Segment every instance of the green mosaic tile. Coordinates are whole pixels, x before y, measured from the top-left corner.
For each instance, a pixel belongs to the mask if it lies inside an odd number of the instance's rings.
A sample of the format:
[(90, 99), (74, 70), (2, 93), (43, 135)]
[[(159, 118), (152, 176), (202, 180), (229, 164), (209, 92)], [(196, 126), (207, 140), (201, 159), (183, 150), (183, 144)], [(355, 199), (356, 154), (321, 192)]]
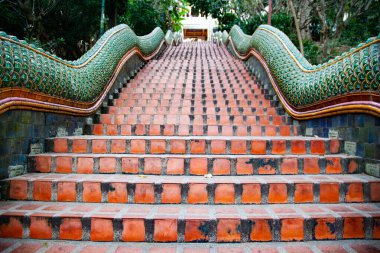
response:
[(379, 42), (380, 35), (376, 39), (370, 39), (338, 57), (323, 64), (317, 65), (310, 64), (307, 60), (299, 51), (285, 34), (273, 27), (266, 25), (261, 25), (252, 36), (246, 35), (238, 26), (234, 26), (230, 31), (229, 35), (238, 53), (245, 56), (251, 48), (260, 53), (267, 63), (275, 80), (284, 96), (291, 105), (295, 107), (307, 106), (327, 100), (344, 96), (353, 93), (371, 92), (379, 96), (380, 88), (380, 70), (379, 61), (380, 57)]
[(78, 59), (74, 61), (67, 61), (40, 49), (35, 46), (8, 35), (4, 32), (0, 32), (0, 93), (2, 88), (9, 87), (22, 87), (33, 91), (37, 91), (52, 96), (82, 102), (94, 102), (107, 83), (121, 58), (132, 48), (137, 47), (141, 50), (144, 55), (148, 55), (154, 52), (159, 46), (164, 39), (164, 35), (161, 29), (157, 28), (149, 34), (145, 36), (138, 36), (126, 25), (119, 25), (107, 31), (88, 52)]

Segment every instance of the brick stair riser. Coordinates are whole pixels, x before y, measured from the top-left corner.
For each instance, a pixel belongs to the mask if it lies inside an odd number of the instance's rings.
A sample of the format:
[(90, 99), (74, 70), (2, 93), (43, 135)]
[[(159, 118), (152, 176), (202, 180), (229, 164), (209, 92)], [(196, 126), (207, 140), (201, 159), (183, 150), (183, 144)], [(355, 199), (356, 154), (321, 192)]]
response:
[(379, 202), (380, 194), (375, 190), (379, 189), (380, 183), (376, 182), (362, 182), (354, 181), (341, 183), (337, 182), (274, 182), (262, 183), (258, 182), (252, 183), (233, 183), (225, 182), (221, 183), (192, 180), (188, 183), (177, 183), (169, 182), (155, 183), (150, 181), (132, 182), (113, 180), (109, 182), (104, 178), (101, 183), (98, 179), (84, 179), (79, 182), (70, 178), (60, 180), (42, 179), (30, 180), (24, 179), (10, 180), (1, 185), (4, 191), (3, 196), (7, 196), (8, 199), (42, 201), (112, 203), (151, 204), (222, 204), (226, 205), (243, 204), (270, 204), (331, 203), (352, 203)]
[(339, 140), (305, 140), (299, 139), (287, 140), (282, 138), (275, 140), (271, 139), (265, 140), (218, 139), (217, 137), (214, 139), (190, 138), (184, 139), (172, 137), (172, 138), (155, 139), (145, 138), (121, 138), (105, 139), (88, 137), (83, 139), (79, 138), (72, 139), (68, 138), (55, 138), (46, 140), (46, 151), (58, 153), (92, 153), (135, 154), (207, 154), (230, 155), (301, 155), (308, 154), (317, 155), (336, 154), (340, 153), (343, 146), (343, 141)]
[(272, 216), (242, 219), (232, 217), (215, 218), (195, 217), (180, 219), (174, 216), (170, 217), (146, 218), (141, 215), (126, 215), (126, 217), (113, 217), (113, 215), (93, 215), (89, 216), (79, 215), (66, 215), (64, 213), (54, 217), (41, 215), (22, 216), (14, 214), (7, 214), (0, 216), (1, 223), (0, 234), (3, 238), (6, 231), (9, 238), (24, 238), (52, 240), (102, 241), (141, 242), (274, 242), (351, 239), (379, 239), (378, 225), (379, 217), (366, 217), (348, 214), (343, 217), (338, 217), (318, 215), (315, 217), (307, 218), (300, 216), (287, 216), (276, 218)]
[(280, 126), (269, 125), (265, 126), (255, 125), (251, 126), (237, 125), (216, 125), (212, 124), (206, 125), (189, 125), (183, 124), (179, 125), (169, 124), (94, 124), (88, 134), (113, 136), (117, 135), (124, 136), (205, 136), (203, 135), (212, 136), (285, 136), (297, 136), (303, 132), (303, 128), (299, 126), (284, 125)]
[(56, 154), (52, 155), (46, 154), (47, 155), (30, 156), (28, 160), (28, 172), (57, 173), (100, 174), (104, 173), (162, 175), (206, 175), (204, 174), (241, 176), (248, 175), (284, 175), (337, 174), (352, 174), (361, 173), (365, 170), (362, 158), (352, 157), (326, 156), (289, 156), (285, 157), (275, 156), (271, 157), (259, 156), (245, 158), (218, 156), (209, 157), (173, 156), (163, 157), (159, 156), (139, 157), (118, 155), (117, 157), (110, 155), (95, 155), (91, 154), (87, 155), (63, 154), (62, 155)]
[(245, 126), (275, 126), (292, 125), (291, 118), (287, 116), (283, 116), (277, 117), (275, 121), (271, 116), (244, 116), (240, 115), (236, 116), (232, 116), (206, 115), (207, 114), (199, 115), (186, 115), (185, 117), (174, 114), (169, 116), (148, 114), (140, 114), (138, 115), (134, 114), (130, 115), (120, 114), (99, 114), (94, 119), (94, 123), (107, 124), (143, 124), (147, 125), (154, 124), (172, 124), (203, 125), (224, 125), (228, 126), (232, 125)]
[[(215, 100), (215, 98), (207, 100), (202, 99), (198, 98), (195, 101), (193, 97), (193, 99), (183, 102), (183, 104), (199, 108), (206, 106), (212, 106), (216, 108), (224, 106), (232, 107), (246, 107), (251, 106), (253, 111), (255, 107), (258, 110), (263, 110), (271, 108), (281, 108), (278, 101), (269, 101), (265, 100), (261, 101), (247, 100), (249, 101), (236, 99), (232, 100), (227, 99), (219, 100)], [(106, 106), (140, 107), (147, 106), (151, 106), (154, 104), (158, 106), (159, 105), (163, 107), (168, 106), (174, 98), (169, 97), (166, 99), (159, 99), (152, 100), (151, 98), (137, 99), (121, 99), (113, 97)], [(279, 113), (280, 115), (285, 113)], [(118, 96), (123, 96), (119, 94)]]
[(115, 106), (109, 106), (107, 113), (115, 115), (130, 115), (134, 116), (142, 114), (149, 115), (155, 115), (158, 113), (169, 113), (174, 115), (177, 113), (183, 113), (187, 117), (204, 116), (204, 115), (208, 116), (218, 114), (219, 116), (234, 115), (245, 115), (266, 116), (271, 117), (269, 122), (273, 122), (275, 118), (281, 119), (281, 116), (276, 116), (278, 108), (265, 108), (233, 107), (229, 107), (222, 109), (218, 107), (210, 109), (207, 105), (199, 107), (191, 106), (174, 107), (170, 106), (141, 106), (143, 107), (124, 106), (124, 104), (118, 105), (117, 102)]

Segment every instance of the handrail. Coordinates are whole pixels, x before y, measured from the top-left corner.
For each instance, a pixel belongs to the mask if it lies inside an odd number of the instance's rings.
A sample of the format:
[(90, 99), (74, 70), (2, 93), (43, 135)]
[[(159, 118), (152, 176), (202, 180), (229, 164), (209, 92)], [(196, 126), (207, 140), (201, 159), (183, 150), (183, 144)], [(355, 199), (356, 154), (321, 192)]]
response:
[(297, 119), (308, 119), (347, 113), (366, 113), (380, 117), (380, 35), (376, 38), (371, 38), (357, 47), (326, 63), (314, 66), (306, 60), (285, 34), (273, 27), (266, 25), (261, 25), (252, 36), (246, 35), (237, 25), (230, 30), (227, 45), (240, 60), (247, 60), (253, 56), (260, 63), (284, 107), (290, 115)]
[(154, 29), (150, 34), (143, 36), (138, 36), (126, 25), (119, 25), (106, 32), (88, 52), (75, 61), (66, 61), (43, 50), (0, 31), (0, 114), (11, 109), (24, 109), (62, 113), (76, 115), (88, 115), (95, 112), (113, 85), (124, 64), (135, 55), (139, 56), (143, 61), (147, 61), (156, 55), (165, 43), (163, 31), (159, 28)]

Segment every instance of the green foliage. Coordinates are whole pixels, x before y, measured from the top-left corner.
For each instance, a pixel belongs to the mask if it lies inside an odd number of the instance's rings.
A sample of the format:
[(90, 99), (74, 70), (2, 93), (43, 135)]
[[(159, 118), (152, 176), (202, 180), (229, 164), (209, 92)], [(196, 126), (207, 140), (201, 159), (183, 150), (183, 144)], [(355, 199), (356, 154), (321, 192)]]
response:
[[(64, 58), (75, 59), (79, 57), (86, 51), (84, 47), (87, 42), (87, 50), (96, 42), (99, 31), (100, 1), (96, 0), (77, 1), (75, 0), (67, 0), (59, 2), (59, 3), (50, 15), (45, 18), (44, 27), (48, 36), (48, 41), (43, 40), (44, 48), (49, 49)], [(83, 44), (82, 46), (78, 46), (78, 44)]]
[[(95, 42), (98, 34), (100, 10), (100, 1), (96, 0), (87, 0), (83, 1), (71, 0), (59, 1), (46, 13), (41, 20), (31, 24), (29, 20), (40, 19), (35, 10), (35, 17), (27, 17), (28, 12), (32, 13), (33, 9), (21, 11), (21, 9), (9, 4), (9, 1), (4, 1), (0, 3), (0, 30), (4, 30), (9, 34), (15, 35), (21, 39), (25, 39), (34, 44), (61, 57), (68, 59), (75, 59), (84, 53), (85, 45), (87, 42), (87, 49)], [(81, 47), (77, 46), (80, 42), (84, 45)]]
[(356, 17), (350, 18), (345, 28), (342, 33), (341, 40), (345, 44), (353, 46), (357, 44), (362, 42), (368, 38), (380, 34), (380, 15), (378, 14), (371, 15), (371, 14), (367, 16)]
[[(40, 0), (36, 1), (14, 0), (0, 0), (0, 30), (37, 44), (41, 47), (66, 59), (76, 59), (92, 46), (99, 36), (100, 13), (101, 0)], [(263, 9), (268, 1), (253, 0), (116, 0), (106, 0), (106, 30), (119, 23), (126, 23), (139, 35), (145, 35), (152, 31), (156, 26), (160, 26), (165, 32), (168, 28), (178, 32), (182, 27), (181, 23), (187, 11), (186, 5), (191, 3), (194, 13), (198, 12), (203, 15), (209, 15), (219, 20), (219, 29), (229, 31), (233, 25), (238, 24), (246, 34), (252, 34), (260, 24), (266, 24), (268, 16)], [(305, 41), (305, 57), (312, 63), (320, 63), (336, 56), (349, 47), (354, 46), (372, 36), (377, 36), (380, 32), (380, 16), (377, 12), (380, 8), (380, 0), (374, 0), (367, 9), (359, 11), (355, 6), (363, 6), (363, 1), (346, 1), (344, 10), (348, 18), (344, 23), (341, 36), (334, 36), (337, 28), (334, 24), (339, 5), (338, 1), (324, 0), (327, 4), (326, 21), (329, 25), (329, 37), (325, 46), (320, 41), (322, 23), (318, 17), (315, 5), (319, 4), (318, 0), (309, 1), (295, 0), (295, 4), (299, 7), (301, 3), (313, 3), (314, 8), (309, 15), (311, 22), (309, 26), (310, 34)], [(272, 25), (285, 33), (297, 47), (299, 45), (293, 21), (285, 1), (274, 1), (274, 11), (272, 15)], [(28, 8), (21, 8), (17, 3), (22, 3)], [(321, 52), (328, 52), (327, 56)]]
[(314, 42), (310, 40), (305, 40), (303, 41), (304, 51), (304, 55), (305, 57), (310, 63), (315, 65), (320, 63), (318, 57), (320, 54), (320, 50), (317, 44)]
[(129, 25), (136, 34), (140, 36), (150, 33), (153, 29), (159, 25), (158, 21), (160, 16), (158, 11), (156, 8), (152, 8), (153, 4), (153, 0), (134, 0), (129, 2), (128, 9), (124, 15), (120, 20), (121, 23), (125, 23)]
[[(290, 34), (293, 32), (292, 23), (292, 19), (291, 15), (288, 14), (283, 12), (278, 12), (280, 13), (273, 13), (272, 18), (272, 25), (282, 31), (286, 34)], [(241, 27), (243, 31), (247, 34), (253, 34), (253, 33), (261, 24), (265, 24), (267, 22), (268, 18), (267, 14), (263, 15), (256, 15), (251, 17), (245, 21), (241, 23)]]
[(231, 13), (227, 13), (219, 19), (219, 29), (223, 31), (224, 30), (229, 31), (235, 24), (239, 24), (239, 20), (235, 14)]
[(187, 2), (183, 0), (182, 1), (170, 0), (159, 1), (147, 0), (129, 0), (128, 3), (128, 7), (125, 12), (124, 16), (120, 17), (120, 22), (128, 24), (138, 35), (143, 35), (151, 32), (155, 27), (159, 26), (165, 31), (169, 29), (176, 31), (180, 31), (182, 26), (181, 21), (184, 20), (183, 16), (188, 12), (187, 7), (186, 9)]

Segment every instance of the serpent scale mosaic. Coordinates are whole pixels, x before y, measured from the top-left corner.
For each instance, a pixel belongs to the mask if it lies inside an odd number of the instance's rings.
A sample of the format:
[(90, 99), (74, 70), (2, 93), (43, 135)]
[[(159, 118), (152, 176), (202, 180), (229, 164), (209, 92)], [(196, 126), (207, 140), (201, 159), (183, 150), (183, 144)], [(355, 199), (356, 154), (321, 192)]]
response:
[[(0, 32), (0, 114), (10, 109), (27, 109), (60, 112), (71, 114), (88, 114), (94, 112), (106, 90), (112, 83), (113, 78), (118, 74), (117, 70), (135, 54), (144, 60), (150, 60), (160, 49), (166, 41), (162, 30), (158, 27), (146, 36), (137, 36), (128, 26), (123, 24), (115, 27), (107, 31), (86, 54), (74, 61), (67, 61), (62, 59), (13, 36), (8, 35), (4, 32)], [(167, 38), (173, 37), (168, 33)]]
[(247, 35), (236, 25), (232, 28), (227, 39), (221, 39), (237, 57), (243, 60), (247, 60), (252, 56), (259, 60), (266, 71), (277, 94), (288, 113), (298, 119), (308, 119), (344, 113), (367, 113), (380, 117), (380, 111), (380, 36), (370, 39), (347, 52), (325, 63), (318, 65), (312, 65), (302, 55), (286, 35), (274, 27), (262, 24), (251, 36)]

